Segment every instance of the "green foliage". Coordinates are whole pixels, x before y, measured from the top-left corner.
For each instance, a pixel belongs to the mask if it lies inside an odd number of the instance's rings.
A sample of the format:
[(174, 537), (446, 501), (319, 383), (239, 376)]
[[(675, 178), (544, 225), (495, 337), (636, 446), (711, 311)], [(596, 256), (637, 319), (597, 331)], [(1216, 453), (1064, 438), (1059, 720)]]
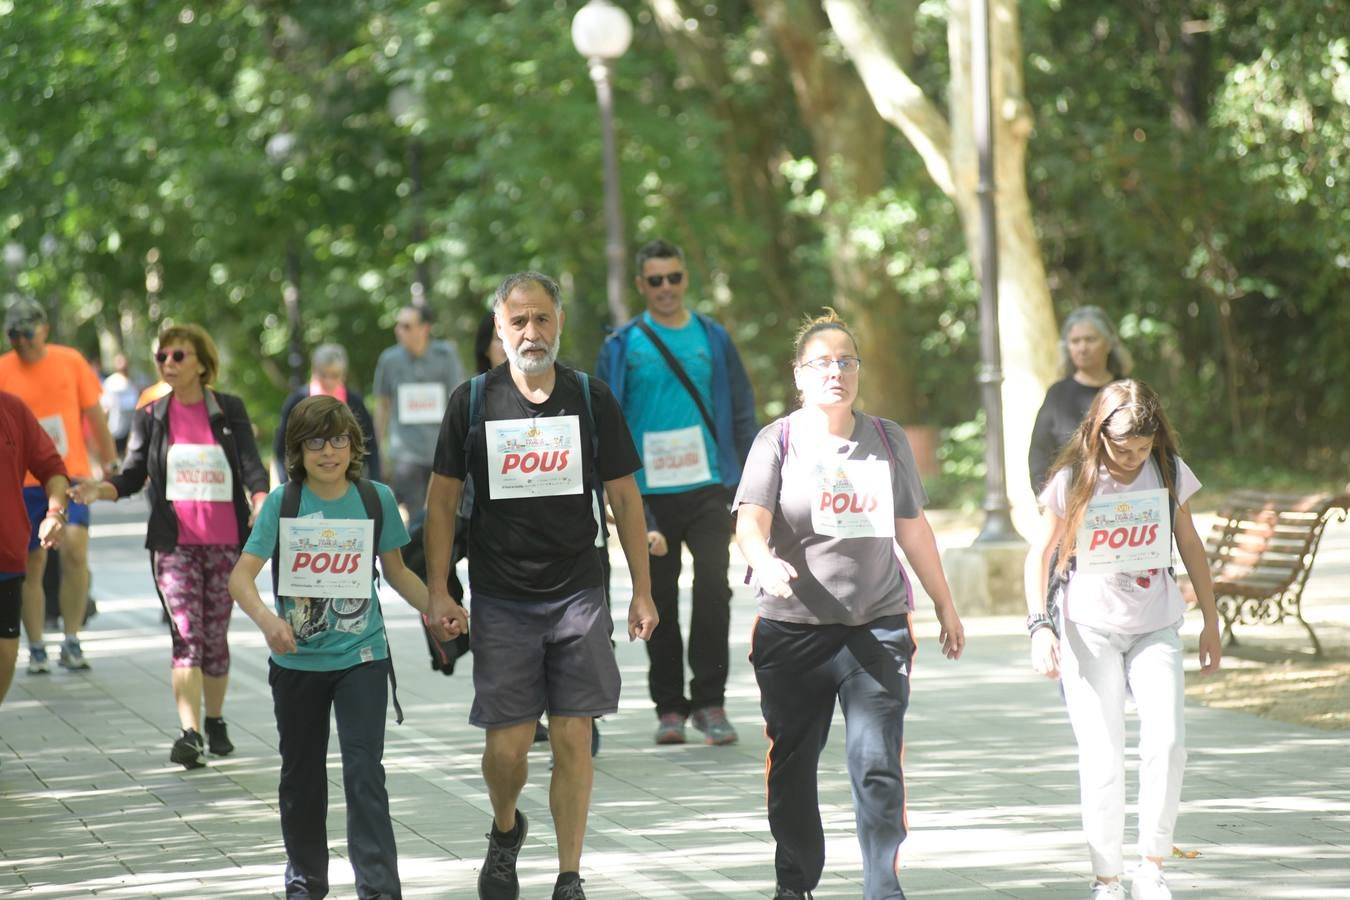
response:
[[(229, 0), (197, 6), (75, 0), (0, 4), (0, 292), (38, 295), (55, 311), (56, 337), (91, 352), (126, 346), (146, 375), (151, 339), (166, 320), (203, 322), (226, 357), (222, 385), (243, 394), (265, 432), (285, 388), (288, 327), (281, 301), (289, 251), (299, 262), (304, 346), (335, 339), (349, 348), (354, 386), (366, 388), (396, 311), (423, 270), (446, 337), (467, 345), (499, 277), (528, 266), (560, 275), (569, 301), (564, 356), (589, 366), (607, 324), (600, 135), (594, 88), (568, 34), (577, 4), (555, 0), (295, 0)], [(1350, 399), (1345, 365), (1350, 259), (1350, 47), (1336, 0), (1300, 0), (1277, 7), (1248, 0), (1189, 0), (1177, 5), (1031, 0), (1023, 5), (1027, 95), (1036, 113), (1028, 176), (1057, 309), (1094, 302), (1115, 315), (1145, 377), (1161, 389), (1191, 454), (1239, 477), (1278, 479), (1271, 463), (1344, 477), (1350, 458)], [(853, 248), (879, 260), (905, 300), (906, 332), (925, 418), (944, 429), (943, 474), (930, 488), (936, 501), (977, 503), (984, 433), (978, 407), (976, 290), (956, 215), (897, 131), (888, 137), (883, 188), (831, 211), (786, 69), (750, 0), (681, 5), (709, 49), (697, 64), (674, 51), (644, 3), (622, 0), (635, 22), (634, 46), (613, 68), (628, 248), (661, 234), (686, 247), (697, 305), (727, 323), (743, 351), (766, 416), (793, 405), (786, 363), (794, 323), (833, 297), (826, 215), (847, 216)], [(941, 104), (947, 85), (946, 4), (896, 2), (885, 8), (917, 10), (896, 48), (917, 84)]]

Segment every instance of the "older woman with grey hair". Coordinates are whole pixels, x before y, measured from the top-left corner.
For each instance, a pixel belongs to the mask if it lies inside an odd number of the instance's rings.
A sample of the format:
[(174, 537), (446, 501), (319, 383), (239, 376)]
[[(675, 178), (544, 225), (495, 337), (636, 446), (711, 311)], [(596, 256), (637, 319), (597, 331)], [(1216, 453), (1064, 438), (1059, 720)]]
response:
[(1029, 453), (1029, 473), (1033, 492), (1039, 495), (1054, 459), (1077, 427), (1099, 390), (1107, 384), (1129, 375), (1133, 367), (1132, 357), (1120, 341), (1115, 325), (1103, 310), (1095, 306), (1082, 306), (1073, 310), (1064, 320), (1059, 345), (1064, 374), (1061, 380), (1051, 385), (1036, 418)]
[(273, 442), (274, 460), (279, 482), (284, 483), (288, 480), (285, 464), (284, 436), (288, 419), (292, 409), (302, 400), (309, 396), (322, 395), (331, 396), (347, 404), (357, 419), (365, 438), (365, 477), (371, 480), (380, 480), (380, 458), (373, 419), (360, 393), (347, 385), (348, 357), (344, 347), (335, 343), (324, 343), (315, 348), (311, 356), (311, 378), (308, 384), (291, 393), (283, 404)]

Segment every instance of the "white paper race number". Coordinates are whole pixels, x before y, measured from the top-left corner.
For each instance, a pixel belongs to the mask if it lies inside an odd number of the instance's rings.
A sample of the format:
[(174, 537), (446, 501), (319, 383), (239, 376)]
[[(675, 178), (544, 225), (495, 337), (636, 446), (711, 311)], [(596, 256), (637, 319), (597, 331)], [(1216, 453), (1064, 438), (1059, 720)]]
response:
[(890, 464), (884, 460), (845, 460), (818, 464), (815, 469), (812, 514), (813, 529), (819, 534), (840, 538), (871, 537), (893, 538), (895, 534), (894, 509)]
[(1171, 526), (1167, 493), (1164, 488), (1107, 495), (1095, 498), (1089, 503), (1077, 535), (1078, 571), (1091, 574), (1105, 574), (1167, 568), (1171, 561)]
[(279, 554), (278, 593), (283, 596), (313, 598), (369, 598), (372, 588), (374, 545), (374, 521), (367, 519), (306, 519), (281, 519), (279, 525)]
[(69, 444), (63, 416), (55, 415), (39, 419), (39, 424), (55, 444), (58, 454), (64, 458), (69, 451)]
[(174, 444), (169, 448), (166, 458), (166, 483), (165, 498), (171, 501), (203, 501), (207, 502), (230, 501), (233, 495), (232, 474), (223, 448), (214, 444)]
[(579, 418), (575, 415), (529, 419), (496, 420), (485, 422), (489, 495), (490, 499), (527, 498), (580, 494), (583, 490), (583, 460), (578, 450), (580, 443)]
[(695, 425), (682, 429), (646, 432), (643, 437), (643, 461), (646, 484), (653, 488), (675, 487), (705, 483), (711, 479), (710, 469), (702, 426)]
[(398, 421), (402, 424), (438, 424), (442, 421), (447, 401), (447, 392), (444, 384), (433, 382), (429, 383), (411, 383), (399, 385), (397, 390), (398, 410)]

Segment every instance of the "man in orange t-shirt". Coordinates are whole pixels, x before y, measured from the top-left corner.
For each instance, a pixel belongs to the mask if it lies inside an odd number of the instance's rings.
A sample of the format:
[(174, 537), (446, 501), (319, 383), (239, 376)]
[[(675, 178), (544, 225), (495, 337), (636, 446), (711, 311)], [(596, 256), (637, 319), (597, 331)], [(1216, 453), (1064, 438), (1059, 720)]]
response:
[[(101, 388), (93, 369), (75, 349), (46, 343), (50, 330), (45, 310), (33, 300), (21, 299), (10, 306), (4, 317), (5, 331), (14, 349), (0, 357), (0, 389), (21, 397), (56, 446), (73, 481), (92, 476), (84, 435), (87, 424), (104, 471), (116, 471), (116, 449), (100, 402)], [(69, 520), (60, 553), (61, 575), (60, 604), (65, 636), (60, 653), (60, 665), (73, 671), (88, 670), (77, 635), (87, 607), (89, 578), (88, 559), (88, 507), (71, 501), (68, 507)], [(31, 532), (27, 570), (23, 588), (23, 624), (29, 640), (29, 674), (49, 672), (44, 636), (44, 596), (42, 583), (47, 553), (37, 537), (48, 499), (42, 486), (31, 475), (25, 481), (24, 494), (30, 515)]]

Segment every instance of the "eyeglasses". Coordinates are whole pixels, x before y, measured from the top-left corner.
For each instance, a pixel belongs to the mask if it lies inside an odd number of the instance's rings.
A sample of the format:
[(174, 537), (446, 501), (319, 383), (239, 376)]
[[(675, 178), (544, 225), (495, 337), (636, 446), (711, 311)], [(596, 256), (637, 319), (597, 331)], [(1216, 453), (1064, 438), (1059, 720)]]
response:
[(12, 340), (24, 339), (32, 341), (35, 336), (35, 330), (31, 328), (22, 329), (16, 328), (7, 331), (8, 337)]
[(656, 288), (660, 287), (664, 280), (673, 286), (678, 285), (683, 281), (684, 273), (678, 271), (670, 273), (646, 276), (645, 279), (649, 286)]
[(163, 364), (171, 359), (176, 363), (181, 363), (192, 353), (181, 348), (170, 351), (157, 351), (154, 356), (158, 364)]
[(851, 356), (838, 358), (822, 357), (802, 362), (800, 366), (808, 367), (817, 372), (826, 373), (832, 368), (837, 369), (840, 374), (850, 374), (859, 370), (862, 362), (859, 358)]
[(326, 443), (339, 450), (348, 447), (350, 443), (350, 435), (346, 433), (342, 433), (328, 437), (314, 437), (305, 439), (302, 443), (305, 449), (312, 451), (321, 451), (324, 447)]

